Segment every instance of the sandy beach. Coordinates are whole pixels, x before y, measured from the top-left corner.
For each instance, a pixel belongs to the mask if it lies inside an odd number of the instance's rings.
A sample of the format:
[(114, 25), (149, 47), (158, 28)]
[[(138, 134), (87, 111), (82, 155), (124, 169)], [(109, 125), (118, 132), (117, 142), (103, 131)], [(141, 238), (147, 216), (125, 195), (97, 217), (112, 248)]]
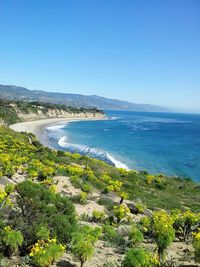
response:
[(37, 138), (43, 145), (51, 147), (48, 142), (46, 129), (48, 126), (55, 125), (77, 121), (99, 120), (105, 119), (107, 118), (52, 118), (50, 119), (44, 119), (32, 121), (16, 123), (17, 124), (10, 125), (10, 128), (18, 132), (26, 132), (33, 133)]

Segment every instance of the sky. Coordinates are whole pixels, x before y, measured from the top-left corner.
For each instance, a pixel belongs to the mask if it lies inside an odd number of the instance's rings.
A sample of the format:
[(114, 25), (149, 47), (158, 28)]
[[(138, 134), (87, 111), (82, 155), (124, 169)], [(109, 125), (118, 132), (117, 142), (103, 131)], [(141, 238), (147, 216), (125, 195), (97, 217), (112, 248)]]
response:
[(23, 86), (31, 89), (102, 96), (126, 100), (137, 103), (146, 103), (188, 110), (200, 110), (200, 0), (76, 0), (0, 0), (0, 84), (9, 84)]

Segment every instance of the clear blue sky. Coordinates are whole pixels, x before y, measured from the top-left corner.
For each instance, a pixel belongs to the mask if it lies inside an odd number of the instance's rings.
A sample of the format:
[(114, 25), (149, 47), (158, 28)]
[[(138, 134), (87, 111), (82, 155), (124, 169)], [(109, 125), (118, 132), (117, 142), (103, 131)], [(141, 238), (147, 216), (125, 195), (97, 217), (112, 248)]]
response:
[(82, 0), (0, 0), (0, 83), (20, 85), (32, 89), (89, 94), (95, 94), (132, 101), (138, 103), (144, 103), (200, 109), (200, 0)]

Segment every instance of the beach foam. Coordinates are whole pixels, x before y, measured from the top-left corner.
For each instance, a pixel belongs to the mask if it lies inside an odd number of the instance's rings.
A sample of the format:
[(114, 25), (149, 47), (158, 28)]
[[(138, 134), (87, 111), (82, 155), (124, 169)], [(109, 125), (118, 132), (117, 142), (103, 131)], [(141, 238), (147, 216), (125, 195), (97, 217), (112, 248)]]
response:
[(127, 165), (114, 158), (114, 157), (107, 153), (107, 157), (114, 163), (115, 167), (120, 168), (127, 169), (125, 170), (130, 170)]
[(56, 131), (62, 129), (66, 126), (67, 123), (63, 124), (61, 124), (47, 127), (46, 129), (52, 131)]
[(77, 144), (69, 143), (68, 140), (67, 136), (62, 136), (58, 141), (59, 146), (68, 150), (71, 152), (76, 152), (81, 154), (84, 155), (90, 156), (104, 161), (118, 168), (123, 168), (129, 170), (128, 166), (125, 164), (116, 159), (111, 155), (108, 153), (101, 150), (97, 148), (94, 148), (79, 144)]

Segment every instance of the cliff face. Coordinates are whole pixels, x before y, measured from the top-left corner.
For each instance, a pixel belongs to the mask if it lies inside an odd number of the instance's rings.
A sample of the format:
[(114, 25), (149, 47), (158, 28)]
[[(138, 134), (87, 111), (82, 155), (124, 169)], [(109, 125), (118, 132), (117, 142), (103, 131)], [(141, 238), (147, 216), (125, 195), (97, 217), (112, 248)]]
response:
[(30, 102), (25, 102), (9, 101), (0, 99), (0, 125), (10, 125), (19, 122), (53, 118), (91, 118), (96, 119), (94, 118), (100, 119), (106, 117), (102, 111), (95, 108), (86, 108), (82, 107), (78, 108), (70, 107), (65, 106), (46, 103)]
[(44, 109), (41, 107), (37, 107), (37, 109), (33, 110), (35, 111), (31, 110), (28, 112), (24, 112), (17, 107), (15, 107), (15, 110), (18, 116), (21, 121), (30, 121), (42, 119), (55, 118), (99, 118), (103, 118), (106, 116), (102, 113), (97, 111), (93, 112), (90, 111), (86, 112), (74, 112), (68, 111), (61, 109)]

